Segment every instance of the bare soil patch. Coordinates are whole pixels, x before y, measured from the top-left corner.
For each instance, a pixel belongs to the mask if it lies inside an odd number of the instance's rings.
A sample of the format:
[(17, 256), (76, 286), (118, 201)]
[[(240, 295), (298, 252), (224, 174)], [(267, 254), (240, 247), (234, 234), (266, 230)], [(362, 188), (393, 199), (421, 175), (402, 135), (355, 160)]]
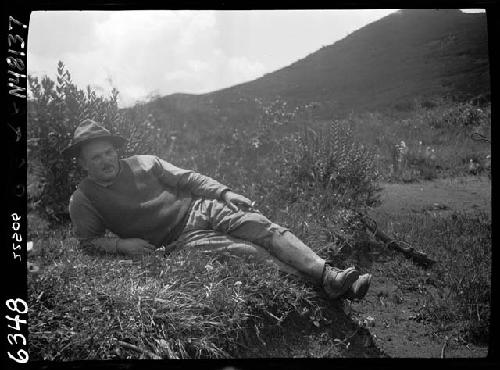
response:
[(451, 213), (455, 211), (476, 211), (480, 210), (491, 213), (491, 181), (486, 177), (460, 177), (454, 178), (437, 179), (433, 181), (424, 181), (417, 183), (402, 184), (398, 183), (392, 184), (384, 184), (381, 196), (382, 205), (373, 211), (374, 216), (378, 215), (381, 216), (385, 213), (395, 214), (399, 214), (403, 212), (426, 212), (444, 214)]
[[(444, 356), (448, 358), (486, 357), (488, 349), (462, 342), (452, 335), (450, 328), (438, 328), (423, 321), (419, 316), (424, 294), (432, 294), (435, 288), (432, 283), (419, 285), (416, 289), (409, 289), (405, 282), (405, 275), (395, 279), (387, 276), (386, 265), (380, 257), (385, 257), (389, 260), (395, 258), (386, 251), (386, 256), (375, 257), (367, 255), (365, 260), (370, 261), (368, 269), (374, 276), (371, 289), (364, 301), (351, 305), (356, 315), (361, 319), (371, 316), (374, 320), (374, 326), (369, 328), (376, 346), (390, 357), (415, 357), (434, 358)], [(462, 177), (408, 184), (383, 184), (382, 205), (371, 212), (371, 216), (378, 221), (389, 215), (401, 215), (405, 213), (424, 213), (432, 217), (446, 217), (456, 211), (467, 212), (483, 211), (491, 214), (491, 183), (487, 177)]]

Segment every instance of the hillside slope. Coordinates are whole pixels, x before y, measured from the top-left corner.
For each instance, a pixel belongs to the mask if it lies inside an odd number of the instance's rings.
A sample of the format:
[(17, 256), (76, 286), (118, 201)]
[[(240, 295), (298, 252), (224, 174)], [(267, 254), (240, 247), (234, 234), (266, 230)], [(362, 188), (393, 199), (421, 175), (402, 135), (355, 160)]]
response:
[(305, 104), (316, 101), (319, 108), (316, 113), (321, 117), (339, 116), (351, 111), (374, 110), (401, 105), (416, 98), (444, 97), (467, 98), (482, 94), (489, 94), (489, 70), (486, 14), (465, 14), (458, 10), (402, 10), (385, 17), (358, 30), (332, 45), (324, 47), (289, 66), (250, 82), (202, 95), (177, 94), (158, 99), (153, 105), (168, 114), (183, 115), (195, 112), (226, 116), (232, 121), (251, 116), (255, 106), (254, 99), (271, 100), (280, 97), (292, 104)]

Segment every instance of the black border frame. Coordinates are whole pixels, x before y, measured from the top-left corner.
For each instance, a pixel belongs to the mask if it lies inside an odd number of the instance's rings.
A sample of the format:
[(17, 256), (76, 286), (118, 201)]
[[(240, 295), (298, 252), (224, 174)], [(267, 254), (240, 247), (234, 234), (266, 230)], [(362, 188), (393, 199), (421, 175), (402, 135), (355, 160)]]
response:
[[(12, 368), (18, 366), (6, 356), (13, 348), (7, 341), (7, 333), (16, 333), (7, 327), (9, 321), (5, 319), (6, 315), (14, 316), (5, 303), (8, 298), (21, 298), (27, 302), (26, 286), (27, 282), (26, 253), (27, 222), (26, 213), (26, 122), (27, 100), (10, 94), (9, 78), (14, 78), (5, 59), (13, 55), (8, 51), (9, 15), (25, 24), (28, 28), (13, 27), (10, 33), (16, 32), (24, 39), (26, 52), (30, 12), (37, 10), (128, 10), (151, 9), (215, 9), (219, 10), (246, 9), (311, 9), (344, 8), (348, 9), (393, 8), (485, 8), (487, 12), (488, 27), (492, 107), (492, 121), (496, 121), (498, 114), (498, 55), (499, 13), (498, 0), (454, 1), (450, 0), (410, 2), (395, 0), (372, 1), (368, 0), (339, 1), (329, 4), (315, 0), (304, 3), (292, 3), (281, 1), (229, 1), (221, 0), (205, 2), (195, 0), (162, 2), (123, 0), (119, 1), (89, 0), (68, 1), (60, 0), (21, 1), (3, 2), (2, 30), (6, 31), (3, 38), (3, 51), (4, 59), (2, 99), (6, 104), (3, 112), (5, 145), (2, 145), (4, 164), (7, 168), (7, 180), (1, 181), (3, 198), (3, 223), (0, 227), (4, 244), (1, 270), (5, 273), (1, 291), (2, 311), (2, 368)], [(317, 368), (380, 368), (408, 366), (433, 366), (438, 360), (419, 359), (415, 363), (413, 359), (335, 359), (331, 360), (317, 359), (284, 359), (246, 360), (236, 359), (232, 360), (176, 360), (154, 361), (149, 360), (119, 361), (30, 362), (26, 366), (33, 368), (53, 369), (68, 368), (80, 369), (87, 368), (140, 368), (144, 367), (179, 368), (192, 367), (207, 369), (220, 369), (232, 366), (234, 370), (262, 367), (274, 369), (297, 369), (313, 366)], [(457, 368), (489, 368), (498, 365), (498, 306), (493, 298), (491, 319), (489, 354), (486, 359), (446, 359), (441, 365)], [(21, 216), (20, 231), (22, 236), (21, 263), (12, 259), (13, 212)], [(498, 297), (498, 270), (493, 267), (492, 286), (492, 297)], [(19, 77), (19, 87), (27, 93), (27, 78)], [(29, 340), (27, 324), (21, 324), (21, 332)], [(27, 76), (26, 54), (24, 60), (25, 70), (18, 72)], [(498, 253), (493, 249), (493, 265), (498, 259)], [(21, 319), (29, 320), (28, 314), (20, 314)], [(492, 205), (493, 209), (496, 197), (492, 191)], [(492, 125), (492, 135), (497, 131)], [(494, 169), (492, 187), (495, 182)], [(492, 211), (492, 222), (496, 219)], [(27, 349), (28, 345), (18, 347)]]

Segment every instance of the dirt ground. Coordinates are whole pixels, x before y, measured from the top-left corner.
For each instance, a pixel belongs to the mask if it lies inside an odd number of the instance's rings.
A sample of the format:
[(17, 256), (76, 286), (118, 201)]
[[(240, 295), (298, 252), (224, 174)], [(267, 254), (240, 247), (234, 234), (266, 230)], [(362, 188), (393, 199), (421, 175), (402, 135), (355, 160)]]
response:
[[(389, 277), (384, 270), (384, 262), (374, 260), (368, 267), (373, 276), (371, 288), (364, 300), (356, 303), (344, 302), (333, 308), (329, 318), (330, 324), (314, 327), (310, 322), (292, 323), (286, 328), (281, 328), (280, 334), (271, 336), (274, 343), (267, 343), (254, 354), (246, 352), (248, 357), (298, 357), (329, 358), (333, 357), (378, 358), (441, 358), (443, 353), (445, 358), (485, 358), (489, 349), (460, 342), (446, 330), (440, 330), (419, 319), (418, 312), (423, 300), (423, 290), (431, 291), (435, 286), (429, 285), (415, 291), (401, 289), (396, 281)], [(441, 179), (412, 184), (383, 184), (382, 205), (372, 212), (371, 216), (376, 219), (389, 215), (401, 215), (405, 213), (439, 213), (443, 215), (456, 211), (473, 212), (479, 210), (491, 212), (491, 181), (487, 178), (465, 177), (450, 179)], [(367, 320), (371, 324), (361, 327), (355, 324)], [(296, 334), (302, 331), (303, 335)]]
[[(483, 357), (487, 356), (487, 349), (459, 343), (456, 339), (447, 340), (445, 332), (437, 333), (423, 322), (419, 322), (417, 312), (421, 301), (420, 292), (401, 291), (392, 279), (384, 277), (383, 264), (375, 263), (372, 266), (373, 279), (371, 288), (364, 301), (352, 304), (352, 308), (360, 318), (373, 317), (375, 326), (369, 328), (376, 346), (387, 355), (391, 357), (416, 357), (433, 358), (440, 357), (444, 347), (446, 358)], [(479, 210), (491, 213), (491, 181), (486, 177), (464, 177), (449, 179), (441, 179), (412, 184), (384, 184), (382, 194), (382, 205), (373, 211), (371, 216), (376, 219), (389, 215), (399, 215), (405, 213), (425, 213), (445, 215), (457, 211), (473, 212)], [(424, 288), (431, 291), (434, 287), (430, 285)]]
[(450, 213), (454, 211), (470, 211), (481, 210), (491, 213), (491, 181), (486, 177), (461, 177), (455, 178), (438, 179), (433, 181), (425, 181), (420, 183), (400, 184), (387, 184), (383, 185), (382, 197), (382, 205), (374, 211), (373, 216), (382, 216), (386, 213), (393, 214), (399, 214), (403, 212), (438, 212), (442, 214)]

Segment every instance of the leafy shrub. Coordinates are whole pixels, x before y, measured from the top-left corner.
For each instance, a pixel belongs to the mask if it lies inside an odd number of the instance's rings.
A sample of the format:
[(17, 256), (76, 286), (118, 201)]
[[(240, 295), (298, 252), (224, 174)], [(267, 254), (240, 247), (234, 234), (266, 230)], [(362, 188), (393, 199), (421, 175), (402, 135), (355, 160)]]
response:
[(424, 118), (429, 126), (434, 129), (460, 127), (476, 127), (484, 124), (491, 119), (489, 109), (485, 108), (481, 108), (468, 102), (453, 105), (444, 109), (438, 109), (426, 110), (423, 112)]
[(322, 202), (324, 207), (329, 208), (335, 206), (349, 208), (363, 206), (372, 206), (378, 203), (378, 193), (379, 189), (376, 183), (378, 175), (373, 152), (366, 147), (357, 143), (352, 134), (352, 130), (348, 121), (338, 120), (332, 122), (325, 127), (316, 130), (306, 129), (302, 137), (295, 137), (295, 146), (290, 146), (285, 163), (285, 171), (284, 182), (280, 190), (289, 200), (295, 201), (301, 197), (310, 198), (320, 194), (326, 195)]
[(28, 195), (31, 207), (44, 214), (54, 221), (59, 221), (67, 212), (66, 208), (70, 196), (83, 175), (82, 170), (77, 166), (61, 156), (60, 152), (68, 145), (73, 136), (74, 130), (86, 117), (97, 121), (112, 132), (120, 134), (129, 140), (122, 153), (124, 155), (147, 152), (154, 153), (160, 150), (162, 143), (160, 129), (144, 116), (136, 117), (135, 121), (126, 120), (118, 109), (117, 103), (118, 91), (114, 88), (110, 97), (100, 97), (89, 87), (85, 90), (79, 89), (71, 80), (70, 72), (59, 61), (56, 81), (46, 76), (40, 80), (36, 77), (28, 76), (31, 97), (28, 101), (28, 168), (29, 188)]

